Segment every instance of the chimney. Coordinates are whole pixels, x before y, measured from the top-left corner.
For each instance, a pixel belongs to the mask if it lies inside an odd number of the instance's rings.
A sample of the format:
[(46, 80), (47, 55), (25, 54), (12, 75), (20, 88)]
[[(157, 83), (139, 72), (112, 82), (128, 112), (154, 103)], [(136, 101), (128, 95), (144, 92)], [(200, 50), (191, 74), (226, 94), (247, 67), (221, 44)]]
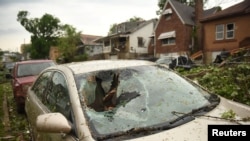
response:
[(203, 29), (202, 25), (199, 20), (203, 17), (203, 0), (195, 0), (195, 22), (197, 34), (197, 39), (195, 47), (196, 45), (196, 51), (198, 51), (202, 50), (203, 46)]
[(195, 0), (195, 23), (198, 24), (200, 19), (202, 18), (203, 14), (203, 0)]

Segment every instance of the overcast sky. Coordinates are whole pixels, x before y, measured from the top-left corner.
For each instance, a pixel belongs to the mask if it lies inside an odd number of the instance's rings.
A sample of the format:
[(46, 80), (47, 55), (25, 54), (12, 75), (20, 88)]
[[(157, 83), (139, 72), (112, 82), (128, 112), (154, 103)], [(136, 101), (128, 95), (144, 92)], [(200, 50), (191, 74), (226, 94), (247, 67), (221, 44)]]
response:
[[(27, 18), (40, 18), (46, 13), (50, 14), (56, 17), (60, 20), (62, 24), (67, 24), (71, 25), (84, 34), (96, 35), (101, 36), (106, 36), (108, 32), (111, 25), (115, 23), (119, 23), (124, 22), (131, 18), (135, 16), (140, 17), (146, 20), (154, 18), (158, 18), (155, 12), (159, 9), (157, 5), (158, 0), (0, 0), (0, 47), (3, 50), (12, 51), (16, 51), (20, 52), (20, 48), (21, 44), (26, 43), (30, 43), (30, 35), (19, 22), (16, 21), (18, 12), (24, 10), (29, 12), (30, 14)], [(243, 0), (210, 0), (206, 7), (208, 8), (219, 5), (224, 8)]]

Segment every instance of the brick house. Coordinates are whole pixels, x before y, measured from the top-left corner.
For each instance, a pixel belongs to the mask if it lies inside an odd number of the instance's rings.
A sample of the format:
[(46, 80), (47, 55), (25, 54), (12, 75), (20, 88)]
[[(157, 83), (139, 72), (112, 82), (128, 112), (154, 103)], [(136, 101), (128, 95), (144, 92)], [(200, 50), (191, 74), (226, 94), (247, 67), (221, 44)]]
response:
[(231, 53), (235, 50), (245, 47), (250, 47), (250, 1), (246, 0), (242, 2), (214, 14), (205, 18), (201, 19), (201, 22), (203, 26), (204, 32), (203, 36), (204, 38), (203, 45), (204, 59), (205, 63), (211, 63), (222, 50), (224, 49), (231, 52)]
[(155, 29), (154, 38), (154, 56), (157, 57), (177, 55), (189, 55), (192, 53), (202, 49), (202, 42), (201, 44), (202, 38), (201, 33), (202, 29), (198, 19), (202, 17), (205, 17), (214, 13), (218, 10), (218, 8), (214, 8), (207, 10), (203, 11), (203, 4), (202, 0), (196, 0), (195, 8), (181, 3), (175, 0), (168, 0), (165, 4), (161, 15)]

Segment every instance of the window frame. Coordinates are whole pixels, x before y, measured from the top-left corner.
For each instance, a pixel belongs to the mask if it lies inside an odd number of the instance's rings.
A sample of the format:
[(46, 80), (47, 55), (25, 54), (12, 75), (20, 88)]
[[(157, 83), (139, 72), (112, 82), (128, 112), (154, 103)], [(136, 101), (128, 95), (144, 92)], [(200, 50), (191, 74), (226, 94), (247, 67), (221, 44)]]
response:
[[(216, 40), (223, 40), (224, 38), (224, 24), (219, 24), (217, 25), (216, 26), (216, 33), (215, 31), (216, 36)], [(223, 37), (218, 37), (219, 35), (217, 34), (221, 34), (222, 36)], [(220, 31), (219, 26), (222, 26), (222, 28)]]
[[(65, 77), (62, 73), (55, 71), (53, 74), (53, 76), (51, 78), (52, 91), (48, 94), (47, 98), (49, 98), (46, 100), (50, 101), (50, 102), (46, 103), (46, 107), (48, 107), (50, 111), (54, 112), (58, 112), (62, 113), (68, 120), (70, 118), (69, 115), (65, 115), (63, 111), (58, 111), (58, 107), (55, 108), (57, 109), (53, 109), (56, 107), (51, 107), (54, 106), (59, 106), (63, 105), (60, 103), (66, 103), (65, 107), (64, 108), (67, 106), (70, 107), (70, 98), (68, 88), (67, 81)], [(52, 102), (56, 102), (54, 103)], [(64, 110), (66, 110), (65, 108)], [(59, 86), (61, 87), (58, 87)], [(60, 99), (57, 99), (58, 98)]]
[(143, 37), (137, 37), (137, 43), (138, 47), (144, 47), (145, 45), (144, 46), (144, 41)]
[(109, 47), (111, 45), (110, 40), (106, 40), (105, 42), (104, 40), (104, 47)]
[(163, 45), (175, 45), (176, 43), (176, 38), (174, 37), (170, 37), (172, 38), (167, 38), (161, 39), (162, 46)]
[[(235, 24), (233, 23), (230, 23), (226, 24), (226, 28), (225, 31), (226, 29), (225, 33), (226, 31), (225, 35), (226, 34), (225, 38), (226, 36), (226, 39), (234, 39), (235, 31)], [(230, 27), (227, 27), (231, 25), (233, 25), (233, 28), (231, 29), (227, 29)], [(229, 37), (228, 33), (229, 35), (232, 31), (232, 37)]]
[[(36, 94), (36, 95), (40, 101), (44, 104), (45, 102), (45, 96), (48, 92), (49, 90), (49, 86), (48, 86), (51, 82), (51, 78), (53, 74), (53, 72), (51, 71), (47, 71), (43, 73), (37, 80), (32, 88), (32, 89)], [(48, 79), (44, 79), (45, 77), (48, 77)], [(44, 80), (45, 80), (47, 81), (45, 82)]]

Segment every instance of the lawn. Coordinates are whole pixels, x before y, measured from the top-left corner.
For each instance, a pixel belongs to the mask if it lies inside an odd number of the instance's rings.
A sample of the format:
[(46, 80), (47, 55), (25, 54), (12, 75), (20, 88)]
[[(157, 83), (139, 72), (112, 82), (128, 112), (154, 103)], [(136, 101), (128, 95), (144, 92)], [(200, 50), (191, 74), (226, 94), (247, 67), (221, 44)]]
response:
[(0, 111), (1, 118), (0, 131), (0, 141), (29, 141), (30, 139), (29, 135), (28, 124), (26, 118), (24, 114), (19, 114), (16, 112), (15, 103), (14, 101), (11, 87), (10, 82), (1, 82), (0, 85), (0, 92), (1, 96), (0, 97), (0, 101), (2, 102), (0, 105), (1, 110)]

